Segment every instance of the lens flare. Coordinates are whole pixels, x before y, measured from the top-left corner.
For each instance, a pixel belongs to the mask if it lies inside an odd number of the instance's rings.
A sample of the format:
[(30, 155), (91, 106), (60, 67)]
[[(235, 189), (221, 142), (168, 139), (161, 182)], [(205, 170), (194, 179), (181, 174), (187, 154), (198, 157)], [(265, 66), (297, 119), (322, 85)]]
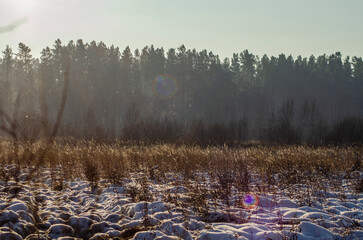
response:
[(244, 208), (249, 209), (253, 209), (257, 207), (259, 203), (259, 199), (257, 195), (253, 193), (248, 193), (250, 194), (246, 194), (243, 199), (242, 204)]
[(177, 87), (175, 79), (170, 75), (166, 74), (163, 74), (156, 77), (153, 84), (153, 90), (156, 95), (162, 98), (168, 98), (173, 97), (177, 90)]

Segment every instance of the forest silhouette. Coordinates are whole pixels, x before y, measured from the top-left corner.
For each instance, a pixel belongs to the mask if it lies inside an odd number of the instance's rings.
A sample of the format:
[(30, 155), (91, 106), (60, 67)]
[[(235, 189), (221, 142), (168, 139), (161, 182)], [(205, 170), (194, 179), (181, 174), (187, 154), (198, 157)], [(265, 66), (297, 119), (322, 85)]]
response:
[[(0, 61), (0, 108), (5, 113), (13, 116), (18, 125), (18, 134), (25, 140), (38, 140), (56, 122), (58, 108), (62, 100), (64, 73), (69, 70), (69, 85), (63, 118), (57, 136), (99, 140), (119, 139), (140, 142), (180, 142), (204, 145), (217, 144), (239, 144), (250, 140), (272, 143), (307, 143), (311, 144), (350, 143), (361, 143), (363, 139), (363, 62), (361, 57), (343, 57), (340, 52), (328, 55), (304, 57), (281, 54), (277, 56), (256, 56), (247, 50), (234, 54), (231, 58), (221, 59), (215, 54), (206, 50), (187, 49), (184, 45), (166, 50), (149, 46), (132, 51), (128, 46), (123, 51), (113, 45), (109, 47), (102, 42), (84, 43), (81, 39), (64, 44), (58, 38), (53, 45), (42, 50), (40, 58), (33, 58), (29, 47), (20, 42), (16, 53), (8, 45), (2, 53)], [(0, 115), (0, 125), (6, 125), (4, 117)]]

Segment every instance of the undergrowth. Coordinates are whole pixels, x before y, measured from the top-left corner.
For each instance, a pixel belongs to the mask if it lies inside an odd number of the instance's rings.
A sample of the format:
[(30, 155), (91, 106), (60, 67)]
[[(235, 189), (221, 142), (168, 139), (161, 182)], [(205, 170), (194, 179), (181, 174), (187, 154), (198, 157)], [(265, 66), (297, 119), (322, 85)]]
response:
[[(68, 142), (64, 139), (56, 139), (55, 143), (43, 154), (44, 142), (19, 142), (15, 152), (9, 139), (0, 139), (0, 180), (6, 183), (28, 181), (33, 183), (40, 182), (42, 174), (50, 173), (53, 189), (60, 191), (68, 187), (65, 182), (81, 178), (89, 182), (92, 192), (97, 192), (100, 179), (111, 184), (117, 184), (126, 186), (126, 194), (134, 201), (144, 201), (163, 200), (179, 206), (187, 205), (202, 217), (208, 216), (211, 211), (223, 209), (230, 213), (230, 209), (241, 205), (239, 201), (250, 192), (255, 192), (259, 194), (274, 194), (278, 191), (284, 189), (290, 197), (295, 199), (303, 205), (310, 205), (316, 200), (322, 202), (327, 195), (327, 184), (334, 190), (342, 190), (342, 179), (351, 181), (352, 190), (358, 194), (363, 192), (363, 181), (361, 176), (363, 148), (359, 146), (329, 147), (313, 147), (297, 145), (279, 146), (270, 146), (254, 145), (239, 148), (217, 147), (203, 147), (167, 144), (149, 145), (132, 145), (121, 142), (103, 144), (90, 141), (74, 141)], [(153, 183), (162, 184), (181, 188), (181, 192), (168, 189), (161, 193), (156, 193), (151, 190)], [(126, 184), (131, 178), (134, 184)], [(187, 201), (182, 200), (183, 193)], [(41, 169), (47, 170), (42, 173)]]

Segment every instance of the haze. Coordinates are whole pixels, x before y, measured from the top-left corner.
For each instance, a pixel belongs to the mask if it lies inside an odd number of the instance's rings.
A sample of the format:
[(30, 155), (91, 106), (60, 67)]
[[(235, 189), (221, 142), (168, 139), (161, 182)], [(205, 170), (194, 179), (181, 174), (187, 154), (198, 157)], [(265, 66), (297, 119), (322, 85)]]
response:
[(8, 43), (15, 50), (19, 42), (23, 42), (31, 48), (33, 56), (38, 57), (41, 50), (46, 46), (51, 46), (58, 37), (65, 43), (71, 40), (83, 39), (86, 43), (93, 40), (102, 41), (109, 45), (114, 44), (122, 49), (127, 46), (133, 49), (153, 44), (157, 47), (174, 48), (184, 44), (189, 48), (194, 48), (198, 50), (207, 49), (222, 57), (231, 57), (233, 53), (247, 49), (257, 55), (277, 55), (281, 53), (303, 56), (329, 54), (339, 51), (344, 55), (357, 56), (363, 56), (363, 32), (360, 28), (363, 24), (363, 1), (358, 0), (342, 1), (335, 0), (303, 1), (280, 0), (276, 1), (232, 1), (202, 0), (168, 1), (164, 0), (148, 1), (132, 1), (110, 0), (105, 1), (87, 0), (22, 0), (10, 1), (0, 0), (0, 27), (6, 26), (19, 19), (28, 18), (27, 22), (10, 31), (2, 32), (0, 40), (0, 47), (2, 51)]

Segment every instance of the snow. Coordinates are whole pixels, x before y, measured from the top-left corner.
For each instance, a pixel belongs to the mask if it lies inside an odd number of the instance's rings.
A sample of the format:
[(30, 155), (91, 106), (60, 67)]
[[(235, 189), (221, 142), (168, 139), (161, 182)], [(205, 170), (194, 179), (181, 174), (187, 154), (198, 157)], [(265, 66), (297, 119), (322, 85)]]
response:
[(73, 228), (67, 225), (63, 224), (55, 224), (51, 226), (50, 227), (48, 231), (47, 231), (49, 236), (54, 239), (55, 238), (61, 237), (64, 236), (69, 236), (73, 235), (74, 231)]
[(218, 232), (208, 231), (210, 232), (205, 231), (204, 233), (204, 231), (199, 235), (198, 240), (217, 240), (221, 239), (230, 240), (234, 240), (236, 239), (235, 236), (229, 233)]
[(0, 240), (21, 240), (23, 239), (20, 235), (15, 232), (6, 232), (2, 233), (2, 231), (0, 235)]
[(333, 239), (333, 235), (334, 236), (331, 232), (324, 228), (313, 223), (309, 222), (302, 222), (299, 226), (300, 233), (308, 237), (313, 237), (316, 239)]
[[(238, 203), (238, 196), (232, 196), (229, 208), (222, 202), (215, 203), (209, 202), (209, 211), (203, 215), (199, 214), (186, 204), (190, 189), (184, 186), (171, 186), (167, 183), (149, 184), (149, 191), (158, 194), (164, 192), (178, 194), (179, 198), (179, 206), (172, 202), (167, 202), (161, 197), (155, 197), (155, 201), (144, 201), (132, 202), (127, 193), (128, 187), (135, 182), (127, 181), (122, 185), (110, 184), (102, 179), (98, 191), (92, 191), (89, 183), (80, 179), (65, 183), (66, 188), (60, 191), (51, 190), (50, 179), (44, 178), (41, 186), (30, 184), (26, 182), (0, 182), (0, 239), (74, 239), (97, 239), (116, 238), (149, 239), (198, 239), (202, 240), (225, 239), (282, 239), (286, 238), (305, 239), (363, 239), (363, 194), (357, 194), (351, 191), (346, 187), (339, 192), (327, 192), (325, 198), (311, 197), (309, 206), (296, 199), (290, 197), (282, 190), (274, 194), (261, 192), (256, 193), (259, 197), (259, 204), (253, 209), (245, 209)], [(344, 184), (350, 184), (346, 180)]]

